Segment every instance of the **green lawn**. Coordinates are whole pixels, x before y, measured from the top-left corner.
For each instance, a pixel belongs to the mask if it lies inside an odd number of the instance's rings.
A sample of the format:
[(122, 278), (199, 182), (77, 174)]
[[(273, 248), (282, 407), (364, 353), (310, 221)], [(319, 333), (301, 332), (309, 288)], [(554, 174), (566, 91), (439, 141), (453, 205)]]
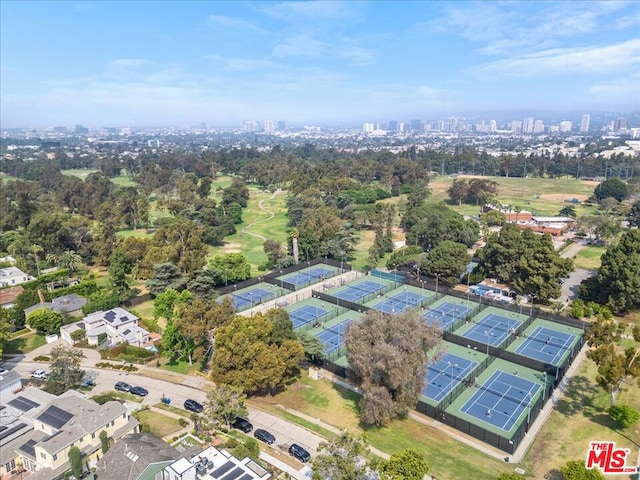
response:
[(308, 422), (304, 422), (292, 412), (284, 414), (279, 404), (319, 419), (340, 429), (344, 428), (353, 433), (365, 433), (369, 444), (387, 453), (392, 454), (410, 446), (421, 451), (427, 456), (432, 474), (436, 473), (439, 480), (449, 480), (467, 478), (493, 480), (501, 473), (513, 472), (513, 467), (486, 455), (451, 438), (442, 432), (412, 419), (394, 421), (388, 427), (362, 429), (357, 416), (357, 396), (350, 391), (340, 388), (328, 380), (312, 380), (303, 373), (303, 377), (284, 392), (274, 396), (254, 398), (250, 401), (265, 409), (316, 431), (320, 430)]
[(110, 181), (115, 184), (121, 187), (126, 187), (133, 186), (137, 187), (139, 184), (128, 176), (129, 175), (121, 175), (119, 176), (110, 178)]
[(165, 437), (173, 434), (182, 429), (178, 419), (149, 410), (144, 410), (136, 413), (136, 416), (140, 422), (149, 426), (151, 432), (161, 437)]
[(68, 169), (66, 170), (62, 170), (61, 172), (63, 175), (74, 176), (79, 178), (84, 181), (87, 177), (88, 176), (93, 173), (99, 172), (99, 170), (97, 169)]
[(184, 360), (176, 360), (172, 361), (165, 357), (160, 357), (160, 366), (159, 368), (168, 370), (169, 371), (186, 375), (198, 370), (198, 366), (195, 362), (193, 365), (189, 365), (188, 361)]
[(29, 334), (9, 341), (5, 344), (3, 352), (7, 354), (25, 354), (30, 352), (41, 346), (47, 344), (44, 335), (34, 334)]
[(584, 248), (577, 252), (576, 257), (574, 261), (576, 268), (581, 268), (586, 269), (595, 270), (599, 268), (601, 264), (601, 256), (607, 251), (606, 247), (602, 246), (589, 246)]
[(19, 178), (0, 172), (0, 182), (3, 183), (7, 183), (19, 180)]

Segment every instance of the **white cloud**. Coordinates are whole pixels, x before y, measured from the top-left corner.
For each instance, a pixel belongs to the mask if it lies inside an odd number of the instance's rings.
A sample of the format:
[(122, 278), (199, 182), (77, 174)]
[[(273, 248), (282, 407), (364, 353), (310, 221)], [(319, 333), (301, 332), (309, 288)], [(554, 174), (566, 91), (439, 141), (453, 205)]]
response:
[(629, 110), (634, 110), (640, 108), (640, 73), (636, 73), (623, 78), (617, 78), (593, 85), (587, 89), (587, 94), (591, 97), (591, 101), (597, 105), (607, 106), (613, 103), (625, 104)]
[(250, 59), (225, 57), (217, 55), (206, 56), (207, 59), (217, 62), (217, 68), (221, 70), (232, 71), (239, 71), (262, 70), (279, 68), (283, 68), (280, 63), (268, 60), (260, 59)]
[(207, 18), (207, 24), (214, 27), (227, 30), (233, 30), (250, 31), (258, 33), (265, 31), (263, 29), (251, 22), (237, 18), (219, 15), (209, 15)]
[(121, 69), (138, 68), (148, 62), (144, 59), (132, 58), (123, 58), (121, 59), (116, 59), (111, 62), (111, 67), (117, 69)]
[(351, 6), (348, 2), (342, 1), (304, 1), (300, 2), (287, 2), (268, 4), (261, 9), (262, 12), (272, 17), (290, 21), (297, 21), (304, 22), (310, 20), (343, 19), (348, 17), (352, 11)]
[(326, 43), (305, 35), (297, 35), (289, 38), (274, 47), (272, 54), (276, 57), (299, 57), (303, 56), (314, 57), (319, 57), (325, 55), (329, 50), (329, 45)]
[(584, 47), (580, 48), (561, 48), (544, 50), (539, 52), (498, 61), (475, 68), (475, 72), (485, 77), (532, 77), (569, 74), (618, 72), (640, 64), (640, 39), (633, 39), (616, 45)]

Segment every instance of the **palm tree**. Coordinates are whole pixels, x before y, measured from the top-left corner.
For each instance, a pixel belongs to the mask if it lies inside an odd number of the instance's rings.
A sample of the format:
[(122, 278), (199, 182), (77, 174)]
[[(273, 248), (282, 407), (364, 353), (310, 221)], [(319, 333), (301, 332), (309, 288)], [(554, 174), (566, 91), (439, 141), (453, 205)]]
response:
[(33, 244), (30, 246), (30, 250), (33, 255), (35, 259), (37, 271), (37, 276), (39, 277), (41, 273), (40, 271), (39, 258), (39, 253), (43, 252), (44, 251), (43, 247), (37, 244)]
[[(298, 229), (294, 227), (291, 232), (290, 236), (292, 240), (292, 251), (294, 259), (294, 263), (297, 264), (298, 262), (299, 257), (298, 246), (298, 241), (299, 233)], [(308, 257), (307, 260), (309, 260)]]
[(72, 250), (67, 250), (60, 254), (49, 254), (46, 256), (46, 260), (54, 264), (59, 268), (66, 269), (68, 272), (68, 279), (74, 273), (83, 262), (81, 256)]

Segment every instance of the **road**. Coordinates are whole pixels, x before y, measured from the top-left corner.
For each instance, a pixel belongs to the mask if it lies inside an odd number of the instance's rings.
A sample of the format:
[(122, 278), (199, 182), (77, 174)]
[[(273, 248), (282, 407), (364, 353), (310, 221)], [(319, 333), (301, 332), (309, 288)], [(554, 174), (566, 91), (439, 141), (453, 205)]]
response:
[[(142, 404), (151, 406), (160, 402), (163, 395), (171, 399), (171, 405), (182, 409), (185, 399), (191, 398), (201, 403), (206, 401), (205, 387), (212, 385), (207, 379), (196, 376), (185, 376), (158, 369), (145, 367), (141, 369), (151, 374), (157, 372), (165, 378), (172, 377), (172, 382), (135, 373), (128, 373), (115, 370), (94, 368), (95, 363), (101, 361), (98, 353), (94, 350), (82, 349), (85, 355), (82, 366), (97, 384), (90, 394), (94, 395), (113, 390), (116, 382), (123, 381), (133, 386), (142, 386), (150, 392), (143, 400)], [(249, 419), (255, 428), (264, 428), (275, 435), (276, 442), (272, 447), (286, 453), (291, 443), (297, 443), (307, 449), (313, 457), (317, 454), (317, 448), (324, 438), (308, 430), (262, 410), (249, 406)], [(34, 369), (47, 369), (43, 363), (32, 361), (38, 355), (45, 355), (56, 345), (67, 345), (61, 340), (41, 347), (23, 357), (9, 358), (2, 367), (19, 372), (24, 379), (29, 379), (29, 372)], [(300, 469), (287, 472), (296, 478), (303, 479), (309, 476), (310, 467), (300, 464)], [(138, 409), (141, 404), (128, 401), (127, 407), (132, 411)]]
[[(598, 271), (576, 268), (564, 282), (561, 287), (561, 296), (556, 300), (566, 303), (573, 300), (578, 297), (578, 292), (580, 284), (585, 279), (596, 275)], [(585, 247), (581, 242), (576, 241), (560, 253), (561, 258), (574, 258), (578, 251)]]

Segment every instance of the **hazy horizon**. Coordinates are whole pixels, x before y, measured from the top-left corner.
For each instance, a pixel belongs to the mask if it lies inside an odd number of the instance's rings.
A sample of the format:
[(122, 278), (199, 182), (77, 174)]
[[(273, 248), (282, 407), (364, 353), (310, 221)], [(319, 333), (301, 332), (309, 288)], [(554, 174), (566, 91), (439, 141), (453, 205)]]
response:
[(429, 119), (475, 112), (575, 112), (632, 111), (640, 108), (640, 3), (630, 2), (232, 2), (19, 2), (6, 0), (0, 3), (0, 122), (3, 128), (52, 125), (122, 126), (200, 124), (239, 126), (245, 120), (285, 120), (289, 124), (357, 125), (361, 121), (384, 122), (390, 120)]

